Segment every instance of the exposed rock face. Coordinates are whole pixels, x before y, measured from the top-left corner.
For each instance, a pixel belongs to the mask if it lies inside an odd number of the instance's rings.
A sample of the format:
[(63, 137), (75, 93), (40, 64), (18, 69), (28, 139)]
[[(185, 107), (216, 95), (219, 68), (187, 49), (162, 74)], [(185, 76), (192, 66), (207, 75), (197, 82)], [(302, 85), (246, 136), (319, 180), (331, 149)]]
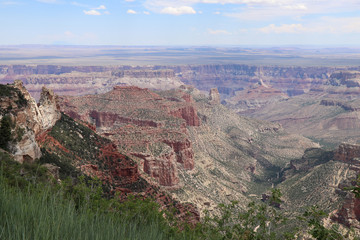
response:
[(0, 71), (2, 74), (6, 74), (11, 76), (18, 75), (44, 74), (55, 74), (57, 75), (66, 73), (70, 73), (74, 71), (79, 72), (103, 72), (111, 70), (113, 68), (102, 66), (67, 66), (45, 65), (30, 66), (24, 65), (11, 65), (9, 66), (5, 65), (1, 65), (0, 67)]
[(321, 100), (320, 105), (329, 106), (338, 106), (342, 107), (345, 111), (360, 111), (360, 106), (356, 106), (355, 104), (348, 103), (340, 100), (324, 99), (325, 100)]
[(178, 173), (176, 165), (176, 158), (174, 153), (170, 151), (170, 153), (162, 155), (158, 157), (154, 157), (149, 155), (145, 156), (141, 154), (137, 154), (137, 156), (143, 159), (144, 159), (144, 172), (148, 174), (152, 177), (156, 179), (158, 179), (160, 185), (165, 186), (173, 186), (178, 184), (179, 182)]
[(147, 69), (141, 70), (126, 70), (114, 71), (113, 70), (112, 75), (122, 78), (128, 77), (135, 78), (171, 78), (175, 77), (174, 71), (170, 69), (163, 69), (155, 70)]
[[(53, 154), (59, 159), (54, 163), (60, 162), (64, 164), (70, 164), (71, 166), (80, 170), (88, 176), (97, 177), (105, 184), (109, 185), (111, 190), (115, 190), (138, 182), (140, 176), (137, 164), (126, 156), (120, 153), (115, 145), (108, 140), (96, 135), (97, 134), (85, 126), (76, 122), (67, 116), (62, 115), (59, 121), (57, 121), (53, 128), (47, 131), (43, 132), (37, 136), (37, 141), (42, 148), (48, 153)], [(42, 161), (49, 161), (54, 157), (45, 156)]]
[(59, 107), (58, 107), (55, 96), (52, 91), (45, 88), (43, 88), (41, 100), (38, 106), (27, 90), (26, 90), (21, 81), (15, 81), (13, 85), (9, 85), (19, 90), (23, 100), (24, 104), (18, 104), (21, 103), (18, 96), (12, 99), (1, 96), (3, 102), (2, 107), (6, 107), (7, 106), (8, 113), (16, 124), (14, 131), (14, 136), (19, 139), (16, 143), (12, 143), (10, 147), (11, 151), (14, 155), (16, 160), (20, 162), (31, 161), (41, 157), (41, 152), (36, 141), (36, 136), (50, 128), (51, 128), (60, 117)]
[[(72, 119), (64, 114), (62, 114), (61, 119), (57, 121), (53, 128), (40, 134), (37, 138), (38, 143), (42, 148), (44, 156), (39, 161), (51, 162), (44, 165), (53, 170), (55, 175), (60, 175), (63, 173), (69, 174), (69, 171), (76, 169), (89, 176), (94, 177), (98, 177), (108, 189), (110, 194), (114, 194), (121, 199), (127, 199), (127, 195), (130, 194), (140, 198), (150, 198), (157, 202), (164, 208), (172, 209), (174, 206), (177, 211), (176, 217), (191, 224), (196, 224), (199, 220), (199, 214), (197, 210), (193, 205), (181, 203), (142, 178), (138, 169), (138, 164), (127, 156), (119, 152), (116, 145), (109, 140), (99, 136), (92, 130), (85, 126), (83, 122), (76, 122)], [(61, 166), (60, 173), (58, 167), (54, 166), (54, 163)], [(171, 161), (176, 162), (174, 154)], [(150, 168), (155, 173), (157, 169)]]
[[(339, 184), (338, 189), (339, 194), (345, 195), (345, 199), (343, 204), (341, 208), (339, 208), (331, 218), (331, 219), (340, 223), (348, 227), (354, 227), (360, 229), (360, 199), (356, 198), (353, 193), (351, 193), (348, 191), (344, 191), (344, 187), (347, 187), (353, 185), (353, 186), (357, 183), (352, 180), (351, 182), (349, 181)], [(335, 151), (334, 160), (340, 161), (349, 164), (349, 169), (355, 171), (358, 175), (360, 172), (360, 145), (346, 144), (341, 144), (337, 150)]]
[(55, 125), (56, 121), (61, 118), (60, 109), (60, 108), (57, 102), (57, 97), (52, 90), (45, 87), (43, 87), (42, 90), (40, 99), (39, 104), (39, 111), (42, 117), (41, 119), (42, 121), (42, 128), (46, 130), (50, 128)]
[(178, 87), (183, 84), (175, 75), (173, 69), (155, 69), (148, 67), (141, 68), (126, 66), (109, 67), (103, 66), (66, 66), (46, 65), (30, 66), (20, 65), (4, 66), (0, 66), (0, 83), (6, 83), (14, 81), (16, 79), (21, 79), (28, 90), (32, 94), (35, 99), (39, 99), (41, 90), (41, 86), (45, 85), (54, 90), (57, 94), (64, 95), (81, 95), (103, 93), (110, 91), (115, 85), (137, 86), (155, 89), (160, 89), (164, 90)]
[(211, 89), (210, 90), (209, 96), (210, 104), (220, 104), (220, 96), (219, 92), (217, 88), (213, 88)]
[(276, 177), (276, 173), (268, 173), (269, 169), (280, 169), (292, 159), (302, 157), (305, 148), (317, 146), (307, 139), (297, 136), (286, 134), (279, 124), (259, 121), (242, 117), (220, 104), (211, 104), (208, 96), (190, 87), (183, 86), (182, 89), (192, 95), (195, 100), (196, 108), (202, 124), (198, 127), (189, 127), (188, 129), (196, 163), (192, 171), (185, 171), (181, 169), (179, 173), (180, 182), (184, 184), (181, 191), (172, 192), (176, 197), (184, 201), (194, 202), (200, 210), (218, 211), (215, 206), (220, 203), (227, 203), (233, 200), (240, 201), (240, 207), (245, 208), (250, 201), (247, 196), (253, 194), (258, 189), (257, 184), (251, 180), (256, 179), (262, 179), (264, 175)]
[(337, 86), (344, 85), (349, 88), (358, 87), (360, 87), (360, 72), (356, 71), (339, 71), (341, 72), (336, 72), (330, 75), (329, 83), (333, 86)]
[(228, 106), (235, 109), (239, 112), (255, 111), (255, 110), (267, 105), (273, 103), (286, 100), (289, 98), (286, 94), (277, 89), (268, 86), (260, 79), (259, 83), (253, 85), (249, 88), (241, 91), (236, 91), (234, 96), (226, 100), (225, 101)]
[(350, 228), (350, 227), (354, 227), (360, 229), (360, 223), (359, 225), (360, 219), (360, 200), (356, 198), (351, 194), (349, 194), (346, 198), (344, 203), (342, 207), (333, 215), (331, 217), (332, 220), (342, 224)]
[(291, 160), (288, 166), (282, 169), (280, 173), (279, 174), (279, 178), (283, 181), (289, 178), (298, 173), (304, 172), (308, 172), (315, 167), (328, 162), (333, 159), (334, 153), (333, 151), (327, 151), (320, 148), (310, 148), (305, 150), (304, 154), (301, 158), (297, 159)]
[(351, 164), (354, 164), (355, 162), (360, 164), (360, 160), (356, 160), (355, 158), (360, 158), (360, 145), (348, 144), (341, 144), (335, 153), (334, 159), (338, 161), (340, 161)]
[(188, 138), (187, 126), (200, 126), (200, 121), (198, 117), (194, 101), (190, 95), (181, 90), (174, 90), (167, 92), (155, 93), (147, 89), (143, 89), (136, 87), (130, 87), (118, 86), (108, 93), (104, 94), (81, 97), (62, 97), (61, 102), (62, 110), (67, 113), (72, 117), (95, 124), (98, 132), (114, 141), (122, 151), (139, 158), (143, 163), (143, 170), (152, 177), (157, 180), (160, 185), (167, 186), (175, 186), (179, 184), (177, 163), (180, 163), (184, 169), (193, 169), (194, 165), (194, 155), (191, 144)]

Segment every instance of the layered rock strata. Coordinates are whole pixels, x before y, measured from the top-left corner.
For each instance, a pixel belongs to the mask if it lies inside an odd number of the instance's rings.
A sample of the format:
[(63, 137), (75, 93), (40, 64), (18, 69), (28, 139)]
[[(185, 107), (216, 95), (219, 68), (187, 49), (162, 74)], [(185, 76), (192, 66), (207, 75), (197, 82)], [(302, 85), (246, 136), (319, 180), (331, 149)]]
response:
[(261, 80), (267, 85), (290, 96), (306, 94), (310, 91), (327, 92), (328, 86), (343, 86), (355, 88), (359, 86), (359, 68), (351, 67), (292, 67), (270, 66), (256, 66), (232, 64), (217, 65), (212, 65), (155, 66), (144, 66), (140, 67), (124, 66), (114, 66), (110, 67), (98, 66), (67, 66), (45, 65), (30, 66), (20, 65), (0, 66), (0, 75), (3, 76), (0, 82), (8, 82), (17, 79), (21, 79), (29, 90), (38, 98), (41, 88), (39, 87), (45, 84), (61, 94), (83, 95), (109, 91), (114, 85), (132, 85), (163, 90), (178, 87), (183, 83), (195, 86), (199, 89), (208, 91), (212, 88), (218, 88), (223, 97), (231, 97), (238, 91), (249, 88)]
[(175, 186), (179, 184), (178, 173), (178, 163), (184, 168), (189, 170), (194, 168), (193, 150), (187, 134), (187, 126), (200, 126), (200, 120), (198, 117), (194, 101), (190, 95), (180, 90), (173, 90), (169, 92), (164, 92), (160, 95), (147, 89), (143, 89), (136, 87), (117, 86), (111, 91), (107, 93), (98, 95), (90, 95), (83, 97), (62, 97), (61, 102), (62, 110), (73, 117), (94, 124), (99, 133), (112, 139), (118, 146), (123, 151), (140, 159), (144, 171), (157, 181), (161, 186)]
[[(341, 207), (331, 216), (332, 220), (336, 221), (348, 227), (354, 227), (360, 230), (360, 200), (354, 194), (349, 192), (344, 189), (347, 187), (358, 186), (359, 183), (354, 180), (338, 184), (338, 193), (345, 195), (345, 200)], [(348, 144), (341, 144), (335, 152), (334, 159), (348, 164), (350, 169), (354, 171), (359, 175), (360, 173), (360, 145)]]

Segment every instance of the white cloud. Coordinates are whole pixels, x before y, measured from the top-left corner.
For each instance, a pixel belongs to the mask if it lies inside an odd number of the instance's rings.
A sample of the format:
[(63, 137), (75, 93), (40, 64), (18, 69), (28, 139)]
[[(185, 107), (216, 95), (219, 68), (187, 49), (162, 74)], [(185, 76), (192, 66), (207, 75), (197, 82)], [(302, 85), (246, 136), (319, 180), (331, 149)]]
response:
[(312, 33), (329, 34), (343, 34), (360, 33), (360, 17), (345, 18), (323, 17), (314, 22), (307, 22), (303, 24), (283, 24), (279, 25), (271, 24), (265, 27), (258, 29), (260, 32), (269, 34), (272, 33), (280, 34), (284, 33), (293, 34)]
[(144, 11), (142, 12), (146, 15), (150, 15), (150, 12), (146, 11)]
[(179, 7), (166, 7), (161, 10), (160, 13), (167, 14), (175, 15), (192, 14), (196, 14), (196, 12), (192, 7), (186, 6), (181, 6)]
[(231, 35), (231, 33), (226, 30), (218, 30), (208, 29), (208, 33), (212, 35)]
[(87, 10), (89, 11), (85, 10), (83, 12), (87, 15), (97, 15), (97, 16), (102, 14), (98, 11), (94, 10)]
[(275, 24), (271, 24), (263, 28), (260, 28), (259, 30), (264, 33), (301, 33), (307, 31), (302, 24), (283, 24), (279, 26), (276, 26)]
[(297, 4), (293, 5), (288, 5), (282, 6), (283, 9), (290, 10), (307, 10), (307, 6), (304, 4)]
[(82, 3), (72, 2), (71, 4), (76, 6), (85, 7), (89, 8), (89, 10), (83, 10), (83, 12), (87, 15), (93, 15), (97, 16), (102, 15), (107, 15), (111, 13), (108, 11), (103, 11), (107, 9), (105, 5), (101, 5), (97, 7), (94, 7), (90, 8), (89, 6), (81, 4)]
[(126, 11), (128, 12), (126, 13), (131, 14), (137, 14), (137, 12), (131, 9), (130, 9)]
[(195, 7), (195, 5), (204, 4), (212, 4), (221, 6), (225, 4), (239, 5), (233, 7), (233, 10), (226, 12), (222, 11), (222, 15), (230, 17), (238, 18), (242, 20), (254, 20), (258, 21), (275, 19), (276, 18), (287, 17), (293, 19), (299, 19), (304, 16), (312, 14), (318, 14), (327, 15), (341, 13), (360, 11), (360, 0), (282, 0), (145, 0), (144, 6), (150, 11), (159, 12), (165, 9), (169, 10), (172, 8), (178, 8), (182, 6)]
[(127, 2), (134, 2), (136, 0), (124, 0)]
[(216, 15), (220, 15), (222, 13), (218, 11), (213, 13)]
[(79, 7), (90, 8), (89, 5), (84, 4), (76, 2), (71, 2), (71, 5), (78, 6)]
[(105, 10), (107, 8), (103, 5), (101, 5), (98, 7), (93, 9), (101, 10)]

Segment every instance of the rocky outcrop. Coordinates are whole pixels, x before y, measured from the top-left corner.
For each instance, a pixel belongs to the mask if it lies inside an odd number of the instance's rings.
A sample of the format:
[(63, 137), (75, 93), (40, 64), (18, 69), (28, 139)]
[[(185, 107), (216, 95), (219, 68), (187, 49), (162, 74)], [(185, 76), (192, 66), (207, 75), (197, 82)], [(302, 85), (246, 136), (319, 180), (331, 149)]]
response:
[(140, 177), (138, 170), (138, 165), (134, 162), (122, 154), (118, 152), (116, 145), (111, 143), (104, 146), (100, 149), (99, 159), (104, 159), (105, 161), (99, 165), (107, 166), (104, 168), (107, 169), (109, 173), (103, 173), (102, 176), (111, 176), (111, 183), (121, 184), (122, 186), (137, 182)]
[(19, 91), (18, 95), (10, 99), (5, 96), (0, 96), (3, 103), (1, 112), (10, 116), (12, 120), (16, 125), (13, 129), (13, 134), (17, 141), (10, 142), (9, 150), (13, 153), (16, 160), (20, 162), (28, 161), (30, 162), (41, 157), (41, 152), (36, 140), (36, 136), (51, 128), (60, 117), (59, 107), (57, 104), (56, 98), (52, 91), (46, 88), (43, 88), (42, 95), (38, 106), (36, 102), (25, 88), (21, 81), (16, 81), (10, 87), (18, 90)]
[(350, 228), (350, 227), (354, 227), (360, 229), (360, 223), (359, 225), (360, 219), (360, 200), (352, 196), (353, 197), (348, 197), (343, 205), (340, 210), (339, 210), (333, 215), (331, 217), (332, 220), (342, 224)]
[(188, 135), (187, 126), (200, 126), (200, 122), (193, 99), (189, 94), (182, 90), (173, 90), (156, 93), (149, 90), (136, 87), (117, 86), (111, 91), (105, 94), (95, 95), (91, 95), (83, 97), (65, 97), (61, 98), (61, 106), (62, 110), (71, 116), (80, 120), (89, 122), (95, 125), (98, 132), (114, 141), (123, 152), (138, 158), (142, 163), (143, 171), (158, 182), (161, 186), (175, 186), (179, 184), (178, 171), (178, 163), (186, 170), (190, 170), (194, 168), (194, 155)]
[(320, 105), (327, 106), (338, 106), (342, 107), (345, 111), (350, 111), (354, 112), (356, 111), (360, 111), (360, 107), (352, 105), (351, 103), (344, 102), (339, 100), (325, 99), (323, 100), (321, 100)]
[[(61, 167), (60, 172), (69, 174), (70, 169), (77, 169), (89, 176), (98, 178), (114, 192), (118, 188), (135, 185), (139, 182), (140, 176), (138, 169), (138, 165), (128, 157), (118, 151), (117, 146), (108, 140), (99, 136), (92, 130), (63, 114), (59, 121), (55, 124), (53, 128), (38, 135), (36, 140), (46, 155), (40, 160), (47, 163), (56, 164)], [(130, 188), (130, 192), (134, 190)]]
[(112, 75), (115, 76), (122, 78), (126, 77), (137, 78), (171, 78), (175, 77), (174, 71), (171, 69), (161, 69), (157, 70), (145, 69), (136, 69), (132, 70), (126, 70), (114, 71), (113, 70)]
[(60, 109), (60, 108), (57, 101), (57, 97), (52, 90), (45, 87), (43, 87), (42, 90), (39, 103), (39, 111), (41, 115), (42, 127), (45, 131), (55, 125), (56, 121), (61, 118)]
[(360, 145), (348, 144), (342, 143), (335, 152), (334, 159), (335, 160), (351, 164), (355, 164), (360, 165)]
[(219, 104), (220, 104), (220, 96), (219, 92), (217, 88), (212, 88), (211, 90), (210, 88), (209, 96), (209, 100), (210, 104), (214, 105)]
[(339, 86), (343, 85), (349, 88), (358, 87), (360, 87), (360, 72), (356, 71), (339, 71), (341, 72), (336, 72), (332, 74), (331, 75), (328, 83), (333, 86)]
[[(352, 179), (345, 182), (340, 183), (337, 190), (336, 190), (338, 194), (345, 196), (344, 201), (342, 205), (331, 217), (332, 220), (342, 224), (348, 227), (352, 227), (360, 229), (360, 200), (352, 193), (344, 188), (356, 186), (358, 183)], [(338, 149), (335, 151), (334, 160), (342, 162), (349, 164), (349, 169), (355, 171), (358, 175), (360, 172), (360, 145), (346, 144), (345, 143), (340, 145)]]
[[(36, 139), (42, 148), (43, 156), (39, 161), (46, 162), (45, 166), (54, 172), (54, 176), (59, 175), (64, 177), (64, 173), (72, 175), (80, 172), (85, 175), (98, 178), (104, 185), (107, 194), (113, 195), (121, 199), (126, 200), (128, 195), (130, 194), (136, 197), (145, 199), (149, 198), (154, 200), (164, 209), (176, 209), (176, 217), (191, 224), (196, 224), (199, 220), (199, 214), (197, 210), (193, 205), (181, 203), (177, 201), (168, 194), (162, 191), (151, 183), (146, 181), (140, 174), (137, 163), (131, 158), (119, 152), (117, 146), (107, 139), (99, 136), (81, 122), (75, 121), (63, 113), (53, 128), (40, 134)], [(166, 168), (155, 166), (149, 169), (149, 174), (157, 175), (164, 178), (160, 179), (164, 184), (176, 182), (176, 179), (167, 179), (166, 174), (172, 171), (160, 172), (155, 172)], [(176, 159), (172, 154), (170, 162), (176, 167)], [(151, 159), (147, 159), (146, 164), (152, 164)], [(155, 164), (159, 164), (159, 161), (154, 161)]]
[(176, 160), (174, 152), (168, 152), (170, 153), (159, 155), (161, 156), (155, 157), (150, 155), (146, 155), (139, 153), (132, 154), (144, 160), (144, 172), (148, 174), (159, 182), (160, 185), (165, 186), (174, 186), (179, 184), (178, 172), (176, 165)]
[[(197, 114), (197, 113), (194, 100), (193, 100), (192, 96), (186, 93), (180, 92), (181, 95), (177, 98), (166, 98), (169, 100), (180, 103), (182, 104), (174, 104), (174, 105), (169, 111), (169, 113), (175, 117), (184, 119), (186, 121), (186, 125), (189, 126), (200, 126), (200, 120)], [(185, 102), (181, 101), (184, 100)]]
[(269, 104), (274, 103), (281, 101), (287, 100), (289, 97), (284, 93), (277, 89), (271, 87), (263, 83), (263, 82), (260, 78), (259, 82), (251, 86), (250, 88), (235, 92), (235, 95), (224, 101), (229, 107), (234, 108), (239, 112), (253, 111)]

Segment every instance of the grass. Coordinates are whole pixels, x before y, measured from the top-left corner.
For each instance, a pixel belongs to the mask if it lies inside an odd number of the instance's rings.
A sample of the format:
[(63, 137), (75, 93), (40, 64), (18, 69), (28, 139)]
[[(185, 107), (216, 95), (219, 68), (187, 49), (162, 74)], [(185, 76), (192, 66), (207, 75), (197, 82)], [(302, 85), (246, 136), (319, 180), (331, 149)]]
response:
[(54, 193), (49, 187), (39, 188), (23, 191), (7, 187), (1, 183), (0, 198), (0, 239), (95, 239), (167, 239), (167, 234), (161, 221), (154, 221), (147, 223), (140, 214), (129, 219), (120, 215), (116, 212), (103, 213), (89, 210), (88, 206), (84, 206), (76, 210), (74, 202), (63, 197), (60, 193)]
[(116, 197), (108, 197), (103, 191), (101, 182), (97, 180), (92, 180), (83, 176), (76, 179), (67, 179), (58, 184), (47, 175), (46, 170), (37, 163), (27, 164), (20, 164), (14, 161), (6, 152), (0, 151), (0, 239), (15, 239), (91, 239), (192, 239), (191, 232), (181, 232), (164, 216), (165, 212), (161, 210), (158, 204), (149, 199), (130, 197), (122, 203)]
[[(15, 240), (40, 239), (73, 239), (100, 240), (115, 239), (157, 239), (190, 239), (247, 239), (296, 239), (294, 234), (288, 233), (289, 227), (281, 210), (271, 207), (271, 201), (280, 201), (281, 193), (274, 195), (275, 189), (268, 202), (262, 203), (250, 203), (247, 211), (239, 211), (237, 203), (233, 202), (229, 205), (219, 204), (220, 215), (212, 217), (207, 214), (201, 223), (194, 228), (190, 228), (186, 225), (178, 225), (179, 221), (167, 212), (160, 210), (160, 206), (148, 199), (144, 200), (133, 196), (122, 202), (115, 198), (104, 198), (100, 180), (88, 180), (84, 176), (77, 179), (76, 184), (70, 179), (63, 180), (60, 185), (47, 179), (43, 168), (37, 163), (30, 165), (22, 165), (12, 160), (10, 155), (0, 151), (0, 239)], [(302, 228), (307, 229), (306, 225), (303, 221)], [(322, 228), (322, 224), (314, 227)]]

